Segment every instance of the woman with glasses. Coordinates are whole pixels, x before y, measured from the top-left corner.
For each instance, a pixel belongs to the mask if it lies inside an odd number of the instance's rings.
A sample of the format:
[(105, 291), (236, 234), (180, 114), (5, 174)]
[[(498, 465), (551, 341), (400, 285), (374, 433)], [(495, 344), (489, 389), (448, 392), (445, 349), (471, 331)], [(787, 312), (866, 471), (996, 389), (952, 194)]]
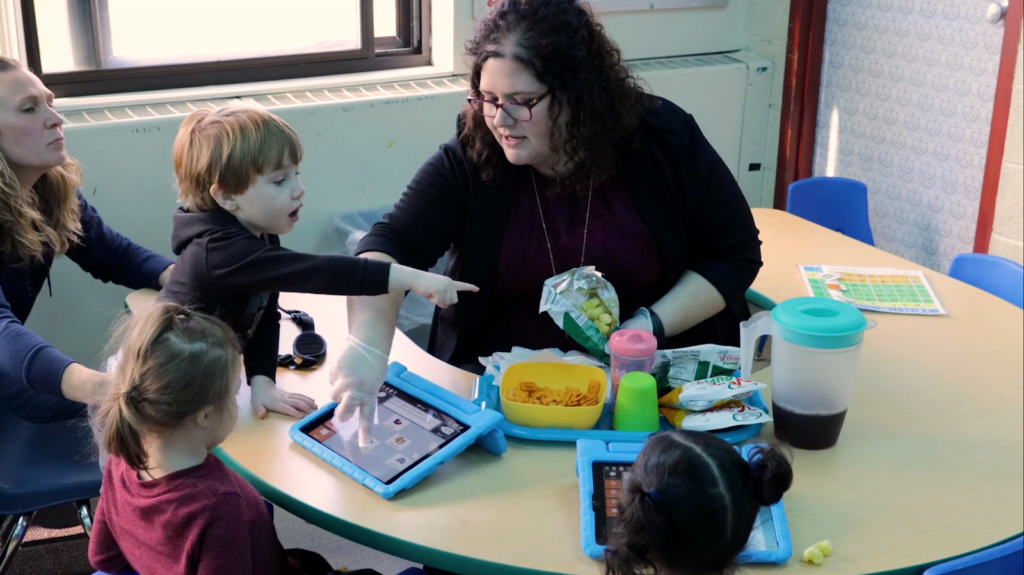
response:
[[(470, 79), (472, 91), (458, 121), (456, 135), (422, 166), (393, 210), (358, 245), (362, 256), (428, 269), (446, 250), (450, 254), (449, 276), (480, 286), (479, 294), (463, 294), (458, 305), (436, 312), (428, 351), (449, 363), (480, 372), (477, 358), (514, 347), (578, 349), (546, 314), (537, 314), (545, 279), (581, 265), (594, 265), (618, 290), (625, 326), (654, 332), (664, 349), (707, 343), (739, 345), (738, 323), (749, 316), (744, 297), (761, 264), (758, 231), (736, 181), (690, 115), (672, 103), (644, 93), (621, 58), (621, 53), (586, 7), (574, 0), (505, 0), (479, 22), (466, 50), (473, 61)], [(385, 356), (389, 352), (401, 297), (349, 298), (350, 333)], [(336, 395), (374, 392), (379, 376), (363, 355), (346, 350), (338, 363)]]

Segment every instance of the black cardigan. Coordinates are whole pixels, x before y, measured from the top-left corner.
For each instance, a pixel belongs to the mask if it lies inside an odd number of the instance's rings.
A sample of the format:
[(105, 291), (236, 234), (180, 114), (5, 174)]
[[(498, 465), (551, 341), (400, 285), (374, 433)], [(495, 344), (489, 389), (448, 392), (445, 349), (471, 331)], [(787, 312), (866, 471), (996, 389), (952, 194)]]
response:
[[(624, 156), (620, 172), (635, 205), (658, 245), (664, 268), (659, 294), (665, 294), (689, 268), (712, 283), (727, 302), (727, 309), (682, 334), (669, 339), (670, 348), (709, 343), (739, 345), (738, 323), (750, 316), (744, 296), (761, 266), (760, 243), (752, 214), (731, 172), (703, 135), (692, 116), (666, 100), (654, 97), (636, 139), (640, 143)], [(435, 311), (428, 351), (447, 362), (479, 372), (474, 344), (481, 321), (507, 321), (511, 318), (483, 318), (496, 275), (496, 266), (514, 193), (528, 185), (529, 168), (507, 165), (495, 183), (484, 182), (455, 137), (446, 143), (421, 167), (394, 208), (359, 244), (358, 252), (384, 252), (402, 264), (428, 270), (446, 250), (449, 254), (448, 276), (480, 286), (480, 294), (461, 294), (459, 305)]]

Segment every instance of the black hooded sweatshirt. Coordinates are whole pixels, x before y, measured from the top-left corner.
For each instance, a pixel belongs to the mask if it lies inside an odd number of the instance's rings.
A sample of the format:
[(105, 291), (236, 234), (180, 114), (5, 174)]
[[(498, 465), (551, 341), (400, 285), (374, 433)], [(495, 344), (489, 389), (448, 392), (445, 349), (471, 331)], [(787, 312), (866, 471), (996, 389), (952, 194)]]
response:
[(372, 296), (387, 293), (390, 263), (342, 255), (318, 255), (295, 252), (281, 247), (278, 236), (270, 234), (254, 235), (236, 217), (221, 209), (193, 213), (180, 207), (173, 216), (172, 251), (177, 257), (175, 268), (160, 294), (160, 298), (221, 319), (231, 327), (240, 339), (247, 378), (262, 374), (274, 381), (279, 343), (279, 314), (277, 310), (279, 292)]

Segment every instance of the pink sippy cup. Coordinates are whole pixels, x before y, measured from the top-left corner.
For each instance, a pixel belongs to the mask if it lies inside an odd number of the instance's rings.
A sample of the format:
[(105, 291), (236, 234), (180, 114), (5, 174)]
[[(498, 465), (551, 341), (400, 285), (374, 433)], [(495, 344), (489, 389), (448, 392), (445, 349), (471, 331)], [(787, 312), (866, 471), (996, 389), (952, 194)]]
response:
[(611, 383), (610, 402), (614, 403), (621, 375), (632, 372), (640, 372), (649, 373), (653, 370), (657, 341), (654, 335), (642, 330), (634, 329), (620, 329), (612, 334), (609, 340), (609, 345), (611, 361)]

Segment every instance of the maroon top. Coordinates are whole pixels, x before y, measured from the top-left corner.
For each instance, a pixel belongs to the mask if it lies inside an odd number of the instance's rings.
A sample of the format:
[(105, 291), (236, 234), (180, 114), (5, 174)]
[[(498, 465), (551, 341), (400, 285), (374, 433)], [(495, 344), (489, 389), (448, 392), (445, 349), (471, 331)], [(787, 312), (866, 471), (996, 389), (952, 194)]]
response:
[(143, 481), (122, 459), (111, 455), (105, 470), (89, 546), (89, 558), (94, 568), (107, 573), (127, 573), (134, 570), (141, 575), (161, 574), (208, 575), (231, 573), (261, 575), (302, 575), (286, 558), (268, 510), (256, 490), (211, 454), (202, 464), (170, 474), (159, 479)]
[[(538, 314), (543, 282), (554, 275), (535, 194), (530, 180), (526, 179), (527, 188), (519, 190), (512, 200), (511, 213), (501, 247), (494, 293), (482, 326), (478, 350), (481, 357), (517, 346), (533, 349), (556, 348), (566, 351), (584, 349), (556, 326), (547, 313)], [(620, 300), (620, 321), (628, 320), (639, 307), (652, 305), (661, 296), (656, 287), (663, 272), (662, 262), (655, 240), (635, 208), (629, 193), (619, 181), (613, 179), (603, 185), (595, 187), (592, 194), (584, 265), (594, 265), (615, 288)], [(551, 195), (558, 182), (534, 172), (549, 236), (556, 270), (559, 274), (579, 266), (587, 214), (587, 194)]]

